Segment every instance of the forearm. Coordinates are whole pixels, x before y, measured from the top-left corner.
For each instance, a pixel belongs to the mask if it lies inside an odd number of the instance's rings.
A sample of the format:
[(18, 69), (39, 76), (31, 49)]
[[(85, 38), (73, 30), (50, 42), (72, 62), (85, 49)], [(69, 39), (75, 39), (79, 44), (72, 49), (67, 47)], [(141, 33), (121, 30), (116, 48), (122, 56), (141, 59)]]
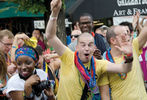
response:
[(100, 93), (101, 97), (101, 100), (110, 100), (109, 90), (109, 86), (107, 85), (103, 85), (105, 86), (99, 86)]
[(15, 52), (18, 47), (18, 40), (16, 35), (15, 37), (12, 45), (11, 52), (11, 61), (14, 62), (15, 62)]
[(120, 73), (126, 73), (130, 71), (131, 71), (132, 67), (132, 63), (124, 63), (122, 66), (122, 72)]
[(32, 86), (27, 84), (25, 84), (24, 88), (24, 92), (25, 96), (29, 97), (32, 92)]
[(146, 42), (147, 40), (147, 26), (144, 26), (141, 31), (138, 37), (139, 45), (139, 49), (143, 49), (142, 48)]
[(10, 96), (12, 100), (24, 100), (23, 93), (22, 91), (12, 91), (11, 93), (10, 91)]
[[(49, 39), (56, 35), (56, 25), (57, 25), (57, 19), (56, 18), (59, 15), (55, 14), (53, 12), (51, 13), (49, 21), (48, 21), (47, 28), (46, 28), (46, 35), (48, 40)], [(54, 19), (55, 18), (55, 19)]]

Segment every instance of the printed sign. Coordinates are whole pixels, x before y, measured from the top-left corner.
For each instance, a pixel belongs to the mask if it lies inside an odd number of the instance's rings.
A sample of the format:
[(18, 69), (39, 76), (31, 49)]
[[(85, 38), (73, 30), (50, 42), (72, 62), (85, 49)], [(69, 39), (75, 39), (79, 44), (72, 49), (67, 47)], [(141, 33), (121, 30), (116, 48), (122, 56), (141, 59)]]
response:
[(44, 20), (38, 20), (34, 21), (34, 28), (45, 29), (45, 24)]
[(70, 7), (74, 8), (70, 10), (72, 11), (67, 12), (72, 16), (73, 20), (78, 20), (80, 15), (83, 13), (90, 13), (93, 17), (95, 19), (107, 18), (112, 17), (130, 16), (134, 15), (137, 12), (135, 11), (139, 11), (141, 15), (147, 15), (147, 0), (83, 0), (85, 1), (81, 2), (77, 8), (74, 4)]

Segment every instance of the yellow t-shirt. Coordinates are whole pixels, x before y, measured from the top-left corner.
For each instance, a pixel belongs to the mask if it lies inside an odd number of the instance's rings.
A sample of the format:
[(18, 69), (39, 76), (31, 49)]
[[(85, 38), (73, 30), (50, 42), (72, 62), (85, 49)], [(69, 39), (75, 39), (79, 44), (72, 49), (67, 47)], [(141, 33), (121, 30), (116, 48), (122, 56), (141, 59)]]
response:
[[(80, 100), (81, 98), (82, 92), (84, 88), (85, 83), (84, 82), (81, 78), (81, 76), (79, 72), (74, 63), (74, 52), (73, 52), (68, 48), (67, 48), (64, 53), (61, 57), (61, 61), (62, 61), (61, 63), (60, 76), (59, 89), (58, 87), (57, 99), (60, 100)], [(100, 61), (101, 60), (96, 60), (96, 70), (97, 80), (100, 78), (103, 73), (104, 75), (104, 72), (106, 72), (107, 61), (102, 60)], [(98, 82), (98, 80), (97, 82), (99, 86), (100, 83), (100, 85), (104, 85), (108, 84), (108, 80), (104, 80), (108, 78), (103, 78), (103, 81)]]
[[(139, 45), (138, 40), (137, 38), (133, 40), (133, 63), (132, 70), (127, 74), (127, 78), (125, 80), (121, 80), (119, 76), (117, 75), (119, 74), (109, 73), (108, 72), (108, 76), (110, 84), (112, 100), (147, 100), (147, 95), (145, 90), (143, 78), (141, 68), (139, 62), (138, 57), (141, 53), (141, 51), (139, 51)], [(118, 57), (114, 57), (115, 64), (116, 63), (122, 63), (123, 59), (123, 56), (119, 58)]]

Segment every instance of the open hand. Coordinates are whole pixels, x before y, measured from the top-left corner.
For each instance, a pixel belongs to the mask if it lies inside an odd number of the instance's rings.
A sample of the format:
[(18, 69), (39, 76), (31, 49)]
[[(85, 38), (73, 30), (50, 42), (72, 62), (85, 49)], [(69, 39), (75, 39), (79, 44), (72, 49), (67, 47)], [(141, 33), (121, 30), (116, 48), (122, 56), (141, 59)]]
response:
[(126, 54), (132, 54), (132, 45), (131, 41), (121, 42), (119, 40), (120, 44), (119, 42), (120, 46), (114, 46), (123, 53)]

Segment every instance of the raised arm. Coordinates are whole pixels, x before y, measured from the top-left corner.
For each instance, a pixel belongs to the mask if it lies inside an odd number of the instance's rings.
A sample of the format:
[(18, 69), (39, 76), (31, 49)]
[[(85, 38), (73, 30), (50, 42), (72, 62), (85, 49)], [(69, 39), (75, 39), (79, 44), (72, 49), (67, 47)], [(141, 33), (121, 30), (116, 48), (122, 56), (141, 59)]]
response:
[[(147, 40), (147, 25), (145, 23), (145, 25), (142, 29), (138, 37), (139, 45), (139, 49), (142, 49), (145, 44)], [(147, 21), (146, 22), (147, 24)]]
[(60, 56), (63, 54), (66, 48), (65, 46), (59, 39), (56, 35), (56, 30), (57, 22), (58, 14), (59, 14), (62, 3), (61, 0), (52, 0), (51, 3), (51, 13), (50, 18), (47, 25), (46, 32), (46, 36), (48, 40), (48, 41), (50, 44), (55, 50), (58, 54)]
[(22, 33), (24, 34), (19, 34), (15, 35), (14, 40), (12, 45), (11, 54), (11, 61), (14, 62), (15, 62), (15, 52), (18, 47), (19, 44), (23, 44), (22, 45), (24, 44), (24, 40), (29, 40), (29, 38), (26, 34)]

